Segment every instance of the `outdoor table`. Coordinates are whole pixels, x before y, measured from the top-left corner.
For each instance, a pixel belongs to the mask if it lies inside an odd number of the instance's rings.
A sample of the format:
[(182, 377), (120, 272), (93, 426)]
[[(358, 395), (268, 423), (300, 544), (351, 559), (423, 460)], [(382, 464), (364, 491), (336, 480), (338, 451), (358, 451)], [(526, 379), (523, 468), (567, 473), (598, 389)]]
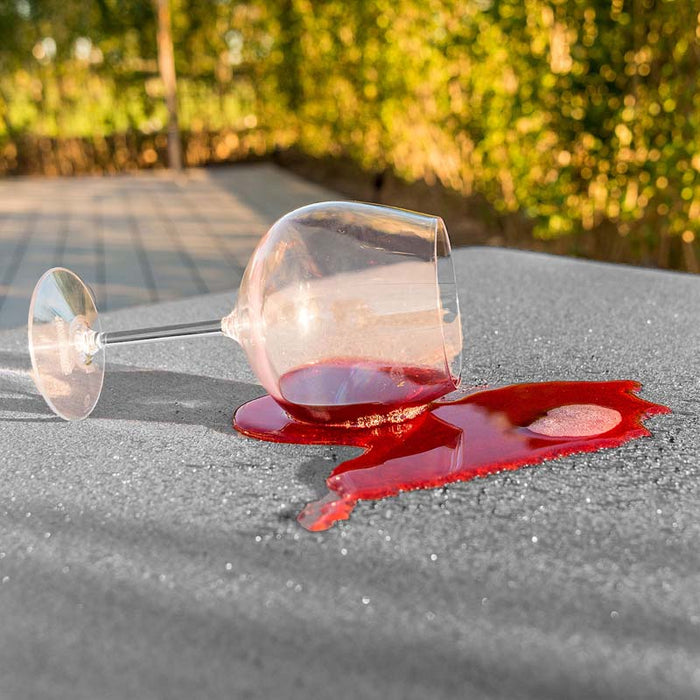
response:
[[(230, 427), (235, 407), (262, 394), (239, 346), (224, 337), (124, 347), (109, 353), (103, 396), (91, 418), (71, 424), (53, 417), (30, 382), (25, 328), (0, 333), (0, 698), (139, 698), (470, 698), (697, 698), (700, 686), (700, 277), (488, 248), (470, 248), (455, 252), (465, 343), (463, 382), (467, 385), (557, 380), (640, 380), (643, 397), (673, 409), (646, 422), (653, 435), (611, 450), (577, 455), (440, 489), (359, 504), (349, 520), (321, 533), (308, 533), (294, 521), (301, 508), (325, 491), (324, 479), (335, 464), (357, 453), (353, 448), (271, 444), (242, 437)], [(230, 310), (234, 293), (203, 296), (104, 314), (103, 329), (115, 329), (216, 318)]]

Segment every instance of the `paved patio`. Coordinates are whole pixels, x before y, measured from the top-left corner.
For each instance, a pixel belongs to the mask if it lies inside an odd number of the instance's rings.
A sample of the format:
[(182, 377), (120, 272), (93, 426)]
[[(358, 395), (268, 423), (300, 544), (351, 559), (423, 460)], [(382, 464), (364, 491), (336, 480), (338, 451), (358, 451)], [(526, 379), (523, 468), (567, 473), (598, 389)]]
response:
[(192, 170), (180, 176), (160, 171), (110, 177), (88, 177), (53, 179), (23, 178), (0, 180), (0, 329), (26, 325), (29, 297), (37, 279), (49, 267), (62, 265), (77, 271), (94, 289), (101, 311), (237, 288), (249, 256), (260, 237), (275, 220), (288, 211), (311, 202), (338, 198), (338, 195), (267, 163)]

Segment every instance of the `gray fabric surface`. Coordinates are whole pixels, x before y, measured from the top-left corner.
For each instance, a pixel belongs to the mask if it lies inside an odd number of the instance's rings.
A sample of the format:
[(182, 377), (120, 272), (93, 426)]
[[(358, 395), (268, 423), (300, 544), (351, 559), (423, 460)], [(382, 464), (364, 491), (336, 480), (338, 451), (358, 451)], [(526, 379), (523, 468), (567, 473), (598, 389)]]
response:
[[(700, 383), (700, 278), (492, 249), (464, 249), (455, 254), (466, 338), (464, 379), (468, 383), (632, 378), (644, 383), (642, 397), (669, 405), (674, 413), (647, 421), (654, 435), (613, 450), (567, 458), (434, 491), (415, 492), (358, 507), (350, 520), (324, 533), (308, 534), (294, 522), (300, 507), (324, 491), (323, 480), (335, 462), (356, 453), (350, 448), (265, 444), (234, 434), (229, 425), (235, 406), (262, 393), (237, 346), (223, 337), (128, 347), (110, 352), (103, 398), (91, 419), (70, 425), (53, 418), (30, 384), (24, 330), (0, 333), (0, 699), (298, 698), (697, 698), (700, 694)], [(211, 318), (228, 310), (234, 295), (215, 295), (116, 312), (103, 318), (108, 329)]]

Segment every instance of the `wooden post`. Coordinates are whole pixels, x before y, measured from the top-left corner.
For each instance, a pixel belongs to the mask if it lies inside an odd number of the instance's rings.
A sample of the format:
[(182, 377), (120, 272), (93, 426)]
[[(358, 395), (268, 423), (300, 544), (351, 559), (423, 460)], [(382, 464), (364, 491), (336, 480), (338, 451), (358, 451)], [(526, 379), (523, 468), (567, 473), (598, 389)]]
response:
[(169, 116), (168, 127), (168, 163), (170, 168), (178, 171), (182, 169), (182, 159), (178, 115), (176, 78), (171, 25), (170, 0), (153, 0), (157, 18), (157, 38), (159, 71), (163, 82), (167, 107)]

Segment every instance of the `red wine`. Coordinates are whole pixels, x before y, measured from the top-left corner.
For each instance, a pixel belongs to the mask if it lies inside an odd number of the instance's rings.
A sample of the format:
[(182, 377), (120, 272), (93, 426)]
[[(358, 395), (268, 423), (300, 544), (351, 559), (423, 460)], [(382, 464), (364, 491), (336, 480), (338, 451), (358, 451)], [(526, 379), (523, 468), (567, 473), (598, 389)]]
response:
[[(304, 444), (338, 444), (362, 447), (364, 453), (337, 466), (327, 479), (328, 495), (319, 501), (308, 504), (297, 519), (304, 528), (315, 531), (327, 529), (340, 519), (347, 519), (358, 500), (378, 499), (409, 490), (435, 487), (537, 463), (570, 454), (618, 446), (632, 439), (651, 434), (640, 422), (649, 415), (670, 412), (667, 407), (642, 400), (637, 394), (642, 385), (633, 381), (557, 382), (523, 384), (476, 391), (455, 401), (435, 402), (413, 419), (400, 423), (387, 423), (369, 428), (351, 428), (317, 422), (304, 422), (292, 417), (268, 395), (248, 403), (235, 412), (234, 427), (243, 434), (268, 441)], [(328, 372), (333, 385), (337, 385), (339, 376), (351, 370), (348, 365), (315, 365), (315, 380), (324, 383), (324, 371)], [(405, 375), (421, 377), (407, 369)]]
[(375, 423), (385, 422), (380, 419), (396, 413), (410, 414), (412, 408), (425, 406), (434, 400), (454, 390), (454, 385), (446, 374), (431, 368), (392, 366), (386, 364), (346, 359), (339, 359), (317, 364), (306, 365), (284, 374), (280, 379), (280, 391), (285, 400), (279, 402), (287, 412), (302, 421), (341, 424), (357, 421), (368, 416), (376, 417)]

